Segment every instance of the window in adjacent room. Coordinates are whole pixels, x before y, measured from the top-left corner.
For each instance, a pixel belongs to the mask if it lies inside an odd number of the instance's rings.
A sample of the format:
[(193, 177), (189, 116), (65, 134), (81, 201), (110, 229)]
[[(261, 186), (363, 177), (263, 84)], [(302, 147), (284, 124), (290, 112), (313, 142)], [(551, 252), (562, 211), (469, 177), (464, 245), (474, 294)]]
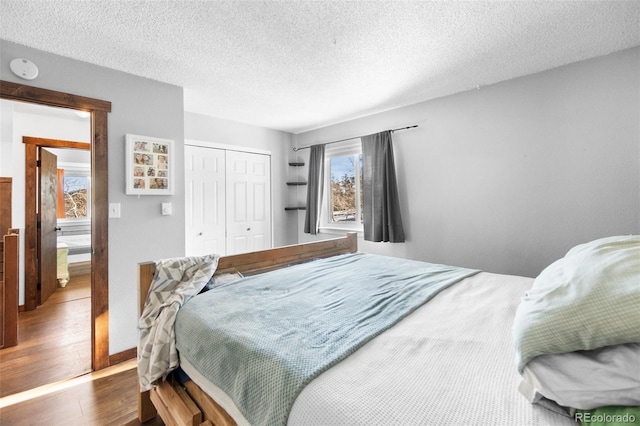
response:
[(362, 231), (363, 227), (363, 218), (362, 207), (363, 203), (362, 182), (362, 152), (360, 138), (351, 141), (334, 144), (326, 147), (325, 156), (325, 174), (323, 210), (321, 218), (321, 228)]
[(62, 178), (58, 177), (58, 186), (59, 196), (62, 200), (64, 208), (63, 212), (59, 211), (58, 218), (69, 220), (86, 220), (91, 217), (90, 213), (90, 170), (82, 165), (71, 163), (60, 164), (63, 168)]

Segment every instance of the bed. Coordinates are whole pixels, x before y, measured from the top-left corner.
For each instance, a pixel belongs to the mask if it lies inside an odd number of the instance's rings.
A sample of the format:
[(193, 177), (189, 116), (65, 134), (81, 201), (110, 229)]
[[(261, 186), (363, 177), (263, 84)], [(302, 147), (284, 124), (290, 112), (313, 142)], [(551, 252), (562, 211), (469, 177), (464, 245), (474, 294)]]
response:
[[(555, 425), (574, 424), (575, 412), (549, 399), (547, 389), (540, 385), (544, 375), (533, 375), (527, 370), (515, 368), (518, 355), (513, 345), (514, 323), (523, 296), (532, 290), (534, 279), (369, 255), (358, 252), (354, 233), (342, 238), (220, 258), (209, 258), (204, 265), (189, 266), (196, 288), (180, 292), (181, 298), (191, 290), (194, 296), (181, 301), (175, 311), (175, 351), (179, 353), (179, 361), (163, 345), (156, 351), (169, 372), (179, 364), (182, 378), (166, 378), (163, 370), (152, 380), (142, 374), (138, 419), (143, 422), (155, 416), (157, 409), (166, 424), (279, 424), (298, 425), (321, 424), (498, 424)], [(337, 280), (330, 274), (339, 273), (371, 274), (365, 282), (382, 281), (367, 297), (351, 296), (362, 303), (352, 312), (342, 310), (344, 294), (323, 304), (331, 309), (318, 316), (311, 311), (295, 311), (300, 305), (321, 305), (325, 293), (341, 292), (357, 281), (350, 275), (333, 287), (321, 287)], [(146, 336), (144, 300), (162, 296), (148, 290), (163, 268), (161, 261), (140, 264), (141, 335)], [(408, 287), (418, 303), (387, 295), (387, 288), (400, 281), (403, 294)], [(362, 329), (359, 317), (376, 318), (369, 323), (385, 322), (380, 327), (365, 331), (371, 336), (349, 340)], [(157, 340), (155, 335), (138, 348), (139, 371), (148, 371), (148, 341)], [(256, 348), (245, 342), (262, 333), (265, 326), (277, 332)], [(210, 334), (223, 336), (211, 342), (196, 329), (209, 323), (217, 324)], [(272, 305), (270, 297), (289, 300), (292, 292), (298, 298), (284, 306)], [(308, 347), (321, 347), (320, 355), (297, 346), (303, 340)], [(341, 335), (340, 324), (346, 324), (354, 331)], [(324, 349), (345, 346), (337, 355)], [(427, 286), (416, 276), (434, 278)], [(290, 310), (302, 321), (287, 317)], [(239, 317), (239, 322), (229, 326), (232, 317)], [(318, 268), (320, 281), (311, 277)], [(296, 285), (286, 287), (293, 276)]]
[(69, 256), (73, 256), (91, 253), (91, 233), (86, 233), (82, 234), (66, 234), (57, 236), (58, 247), (63, 247), (67, 248)]
[(60, 287), (66, 287), (69, 281), (70, 276), (68, 266), (68, 254), (69, 250), (67, 244), (58, 241), (57, 246), (57, 279)]
[(66, 287), (70, 279), (69, 264), (72, 263), (90, 260), (91, 246), (91, 233), (77, 234), (62, 234), (57, 236), (57, 278), (60, 287)]

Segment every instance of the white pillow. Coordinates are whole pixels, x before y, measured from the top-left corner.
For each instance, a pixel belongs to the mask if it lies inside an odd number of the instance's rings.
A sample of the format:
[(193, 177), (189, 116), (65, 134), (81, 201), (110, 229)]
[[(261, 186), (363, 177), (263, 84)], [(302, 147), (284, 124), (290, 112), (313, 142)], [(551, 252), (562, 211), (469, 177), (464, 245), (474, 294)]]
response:
[(548, 267), (536, 278), (532, 287), (524, 296), (515, 315), (513, 330), (517, 365), (520, 373), (529, 361), (539, 355), (587, 350), (613, 345), (640, 342), (640, 235), (604, 238), (574, 247), (565, 256)]
[(591, 409), (609, 405), (630, 406), (640, 406), (640, 343), (622, 344), (589, 351), (580, 351), (562, 354), (541, 355), (530, 361), (524, 369), (523, 380), (529, 385), (520, 387), (521, 392), (532, 402), (537, 402), (540, 395), (562, 406), (580, 409)]

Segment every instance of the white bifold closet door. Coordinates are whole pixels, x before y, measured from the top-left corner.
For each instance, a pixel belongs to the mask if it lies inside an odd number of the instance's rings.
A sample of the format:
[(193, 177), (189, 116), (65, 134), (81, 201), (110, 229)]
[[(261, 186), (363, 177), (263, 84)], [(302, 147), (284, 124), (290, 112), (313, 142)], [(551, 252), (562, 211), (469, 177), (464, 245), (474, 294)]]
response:
[(272, 243), (271, 230), (270, 155), (185, 145), (186, 215), (186, 255), (200, 255), (212, 253), (228, 255), (271, 248)]
[(225, 173), (226, 163), (224, 150), (214, 149), (185, 145), (185, 171), (186, 191), (185, 195), (186, 215), (185, 243), (187, 256), (215, 253), (226, 255), (225, 218), (226, 213), (225, 198)]
[(266, 249), (271, 248), (270, 181), (270, 157), (266, 155), (234, 151), (226, 151), (226, 221), (227, 235), (226, 254), (228, 255)]

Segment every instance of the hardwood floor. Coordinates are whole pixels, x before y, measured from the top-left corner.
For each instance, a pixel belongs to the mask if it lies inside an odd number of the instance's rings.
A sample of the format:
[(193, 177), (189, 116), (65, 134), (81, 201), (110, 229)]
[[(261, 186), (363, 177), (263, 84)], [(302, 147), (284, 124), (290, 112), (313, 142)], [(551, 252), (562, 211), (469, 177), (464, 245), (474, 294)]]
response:
[[(66, 288), (59, 288), (54, 295), (36, 310), (20, 313), (19, 323), (19, 346), (0, 350), (0, 424), (24, 425), (137, 425), (137, 404), (138, 386), (135, 359), (90, 374), (91, 365), (90, 328), (90, 276), (73, 276)], [(146, 425), (163, 425), (159, 418)]]
[(66, 288), (60, 288), (43, 304), (34, 310), (19, 313), (19, 345), (0, 351), (0, 397), (12, 394), (61, 380), (75, 377), (91, 371), (90, 312), (90, 275), (73, 276)]

